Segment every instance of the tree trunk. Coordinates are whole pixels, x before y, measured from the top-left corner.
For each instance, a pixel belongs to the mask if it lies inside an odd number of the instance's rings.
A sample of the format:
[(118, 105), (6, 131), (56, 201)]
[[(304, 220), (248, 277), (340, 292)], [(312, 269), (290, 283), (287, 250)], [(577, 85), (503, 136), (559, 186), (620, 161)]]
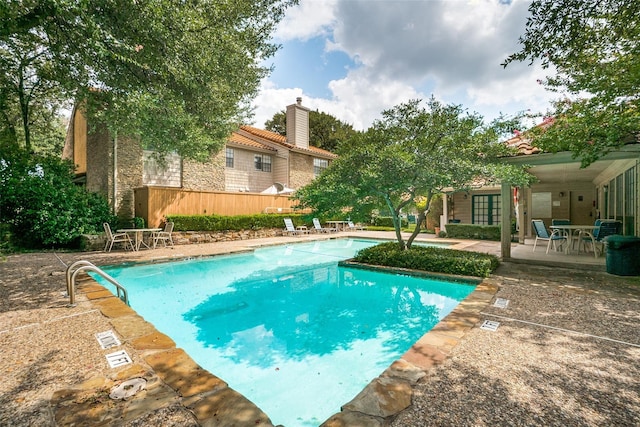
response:
[(402, 237), (401, 230), (401, 223), (399, 219), (399, 213), (394, 209), (393, 204), (388, 196), (385, 195), (385, 200), (390, 210), (396, 235), (400, 250), (405, 250), (405, 243)]
[(420, 212), (416, 221), (416, 226), (412, 234), (409, 238), (406, 245), (407, 249), (410, 249), (413, 242), (421, 230), (420, 225), (425, 221), (428, 214), (430, 210), (430, 205), (432, 198), (432, 192), (429, 190), (427, 193), (427, 198), (424, 210)]

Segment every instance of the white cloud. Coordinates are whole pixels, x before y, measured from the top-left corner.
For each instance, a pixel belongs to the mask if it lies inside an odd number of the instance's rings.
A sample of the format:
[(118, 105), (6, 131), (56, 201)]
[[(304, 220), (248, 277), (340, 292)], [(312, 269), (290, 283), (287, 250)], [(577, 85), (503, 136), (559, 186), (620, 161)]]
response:
[(327, 33), (335, 22), (335, 17), (334, 12), (337, 0), (302, 0), (297, 6), (290, 8), (287, 12), (285, 17), (279, 24), (274, 36), (277, 40), (284, 41), (295, 39), (306, 40)]
[(299, 6), (290, 10), (278, 31), (278, 36), (284, 40), (296, 38), (303, 40), (322, 35), (326, 51), (342, 51), (356, 63), (344, 78), (325, 82), (332, 95), (329, 99), (307, 97), (303, 88), (278, 88), (266, 81), (256, 102), (256, 124), (261, 126), (277, 112), (294, 102), (297, 96), (302, 96), (304, 106), (329, 113), (359, 129), (366, 129), (385, 110), (413, 98), (425, 99), (434, 94), (441, 102), (461, 104), (470, 111), (477, 111), (490, 121), (500, 113), (512, 114), (524, 110), (545, 111), (554, 96), (536, 82), (550, 72), (521, 63), (512, 63), (505, 69), (500, 65), (508, 56), (519, 49), (518, 38), (524, 31), (530, 1), (514, 0), (509, 5), (498, 0), (450, 1), (441, 0), (417, 1), (317, 0), (302, 0)]

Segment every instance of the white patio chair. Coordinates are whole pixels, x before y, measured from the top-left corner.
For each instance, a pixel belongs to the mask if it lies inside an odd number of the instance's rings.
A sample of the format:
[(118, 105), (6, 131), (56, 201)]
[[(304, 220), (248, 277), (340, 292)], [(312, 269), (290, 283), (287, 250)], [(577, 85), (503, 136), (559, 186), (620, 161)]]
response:
[(313, 220), (314, 230), (319, 233), (324, 233), (337, 232), (338, 230), (337, 228), (329, 227), (322, 227), (318, 218), (313, 218)]
[(365, 230), (366, 228), (365, 226), (359, 225), (354, 224), (353, 221), (348, 221), (347, 224), (348, 229), (352, 231), (359, 230)]
[(297, 235), (308, 234), (309, 232), (310, 231), (305, 228), (307, 227), (299, 227), (297, 228), (295, 227), (291, 218), (284, 218), (285, 227), (284, 233), (290, 234), (293, 235)]
[(169, 244), (172, 248), (174, 245), (172, 238), (172, 234), (174, 226), (174, 222), (167, 222), (165, 225), (164, 230), (153, 233), (152, 237), (153, 243), (153, 248), (155, 249), (159, 241), (162, 241), (164, 248)]
[(110, 252), (112, 248), (115, 243), (124, 243), (124, 249), (126, 250), (127, 246), (132, 250), (134, 250), (134, 246), (132, 241), (128, 233), (113, 233), (109, 224), (106, 221), (103, 225), (105, 232), (107, 240), (105, 246), (104, 251)]

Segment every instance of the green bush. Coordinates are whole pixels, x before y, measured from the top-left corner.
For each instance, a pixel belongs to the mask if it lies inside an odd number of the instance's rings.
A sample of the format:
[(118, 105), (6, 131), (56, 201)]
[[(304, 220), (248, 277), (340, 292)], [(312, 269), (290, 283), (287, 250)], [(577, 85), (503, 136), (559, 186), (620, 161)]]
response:
[[(393, 218), (391, 217), (387, 217), (379, 216), (373, 218), (373, 224), (374, 226), (383, 227), (389, 227), (393, 228), (394, 227), (393, 222)], [(408, 219), (406, 218), (400, 218), (401, 222), (401, 228), (405, 228), (408, 227)]]
[(291, 218), (295, 226), (304, 225), (310, 226), (306, 222), (302, 215), (294, 214), (261, 214), (249, 215), (223, 216), (215, 215), (167, 215), (166, 220), (174, 222), (174, 230), (179, 231), (199, 231), (256, 230), (266, 228), (277, 228), (284, 229), (284, 218)]
[(501, 241), (501, 230), (500, 225), (488, 225), (466, 224), (459, 224), (451, 223), (446, 225), (446, 229), (447, 237), (452, 238), (467, 239), (482, 240)]
[(456, 250), (434, 247), (414, 246), (407, 250), (400, 250), (397, 242), (387, 242), (359, 251), (354, 258), (354, 261), (367, 264), (378, 265), (449, 274), (468, 276), (487, 277), (499, 266), (499, 259), (493, 255), (474, 252)]
[(26, 248), (61, 247), (72, 247), (76, 244), (80, 235), (103, 232), (102, 222), (114, 222), (114, 217), (111, 212), (107, 202), (103, 197), (87, 191), (73, 182), (73, 165), (56, 157), (32, 155), (16, 149), (3, 154), (0, 160), (0, 222), (8, 224), (10, 229), (12, 238), (17, 245)]

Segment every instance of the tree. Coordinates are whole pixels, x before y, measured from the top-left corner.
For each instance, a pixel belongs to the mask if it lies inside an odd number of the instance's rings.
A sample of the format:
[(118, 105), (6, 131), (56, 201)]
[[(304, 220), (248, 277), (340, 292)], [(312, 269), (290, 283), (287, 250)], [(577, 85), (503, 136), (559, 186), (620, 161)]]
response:
[(19, 108), (24, 129), (24, 146), (30, 147), (32, 112), (31, 105), (36, 100), (41, 103), (59, 103), (61, 99), (81, 100), (89, 117), (105, 122), (112, 133), (122, 132), (139, 138), (143, 146), (164, 153), (174, 151), (186, 157), (203, 159), (223, 145), (232, 129), (248, 115), (250, 98), (256, 93), (260, 80), (271, 70), (258, 64), (275, 53), (277, 46), (269, 42), (269, 36), (293, 0), (279, 0), (219, 2), (213, 0), (176, 2), (168, 0), (101, 0), (93, 2), (72, 2), (60, 0), (37, 0), (30, 2), (4, 2), (0, 8), (0, 68), (5, 78), (0, 78), (0, 93)]
[(87, 191), (73, 182), (74, 174), (74, 165), (67, 161), (61, 160), (59, 155), (43, 155), (30, 153), (21, 148), (9, 150), (1, 144), (4, 154), (0, 161), (0, 223), (9, 225), (13, 241), (24, 247), (37, 248), (56, 246), (67, 247), (74, 244), (79, 235), (102, 232), (102, 222), (113, 222), (115, 217), (111, 213), (107, 200), (101, 196)]
[(531, 14), (527, 21), (525, 34), (518, 39), (523, 49), (507, 58), (503, 65), (507, 65), (515, 61), (539, 61), (546, 68), (557, 73), (540, 82), (550, 90), (559, 92), (564, 90), (575, 99), (561, 99), (554, 103), (554, 109), (551, 113), (555, 120), (554, 125), (544, 129), (539, 127), (532, 135), (537, 146), (549, 152), (569, 150), (586, 166), (612, 150), (637, 139), (640, 128), (640, 37), (640, 2), (633, 0), (604, 0), (598, 1), (566, 0), (534, 0), (528, 8)]
[[(352, 125), (343, 122), (329, 114), (317, 110), (309, 112), (309, 130), (310, 144), (316, 147), (324, 149), (328, 151), (335, 152), (341, 142), (347, 140), (357, 132), (353, 129)], [(265, 122), (265, 129), (278, 133), (286, 137), (286, 114), (284, 110), (275, 114), (272, 119)]]
[[(310, 208), (330, 216), (341, 215), (347, 210), (351, 216), (359, 218), (370, 213), (373, 208), (384, 206), (391, 211), (397, 240), (400, 248), (410, 248), (428, 212), (432, 197), (446, 188), (463, 189), (480, 180), (487, 182), (502, 180), (519, 185), (529, 183), (531, 178), (523, 169), (499, 162), (498, 157), (507, 153), (506, 145), (497, 143), (499, 137), (515, 127), (513, 121), (497, 120), (485, 126), (481, 117), (476, 114), (467, 114), (459, 105), (444, 105), (431, 97), (424, 108), (420, 100), (413, 100), (383, 112), (382, 117), (368, 131), (356, 135), (338, 151), (340, 155), (320, 177), (298, 191), (295, 196), (303, 208)], [(405, 244), (401, 234), (400, 217), (401, 210), (412, 202), (424, 207), (419, 213), (416, 229)]]

